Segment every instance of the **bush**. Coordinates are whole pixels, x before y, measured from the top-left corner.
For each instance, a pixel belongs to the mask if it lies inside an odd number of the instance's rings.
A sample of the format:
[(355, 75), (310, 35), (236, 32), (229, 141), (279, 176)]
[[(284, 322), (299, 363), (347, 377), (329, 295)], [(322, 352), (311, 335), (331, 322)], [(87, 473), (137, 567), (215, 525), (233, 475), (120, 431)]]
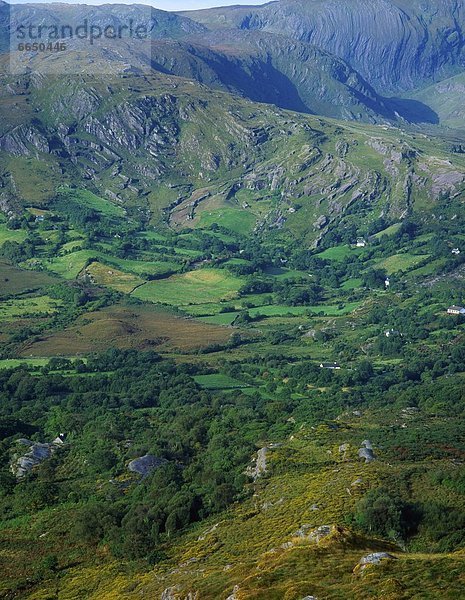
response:
[(379, 488), (368, 493), (358, 504), (355, 514), (355, 523), (363, 530), (368, 533), (396, 539), (405, 539), (416, 530), (417, 524), (416, 512), (412, 506), (404, 502), (400, 497), (392, 495), (390, 492), (383, 488)]

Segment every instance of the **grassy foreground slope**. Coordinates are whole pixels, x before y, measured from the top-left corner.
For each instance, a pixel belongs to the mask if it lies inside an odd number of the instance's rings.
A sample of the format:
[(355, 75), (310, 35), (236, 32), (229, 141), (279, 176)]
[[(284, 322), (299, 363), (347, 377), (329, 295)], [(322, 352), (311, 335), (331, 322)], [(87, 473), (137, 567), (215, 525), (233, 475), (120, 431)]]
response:
[[(396, 434), (393, 430), (384, 437), (382, 446), (375, 443), (377, 461), (367, 465), (357, 458), (357, 448), (368, 435), (381, 440), (378, 430), (387, 422), (392, 426), (406, 418), (406, 411), (396, 407), (389, 417), (383, 411), (366, 413), (361, 417), (346, 413), (334, 422), (314, 427), (302, 425), (298, 432), (276, 445), (268, 443), (266, 469), (251, 487), (254, 494), (213, 518), (196, 525), (164, 546), (159, 564), (145, 572), (133, 573), (122, 564), (108, 562), (104, 548), (92, 559), (98, 564), (82, 564), (77, 568), (69, 565), (64, 573), (43, 582), (41, 590), (27, 596), (36, 600), (47, 598), (56, 587), (64, 600), (80, 597), (96, 599), (151, 597), (183, 599), (193, 597), (209, 600), (225, 599), (234, 593), (237, 599), (278, 600), (300, 600), (310, 594), (324, 600), (375, 599), (431, 599), (439, 597), (451, 600), (460, 597), (465, 561), (464, 552), (427, 553), (412, 548), (407, 552), (403, 544), (358, 531), (351, 521), (366, 494), (380, 486), (390, 489), (409, 485), (410, 501), (426, 503), (436, 501), (443, 504), (445, 511), (464, 510), (463, 497), (446, 486), (430, 487), (436, 472), (451, 475), (456, 469), (449, 460), (397, 460)], [(361, 558), (373, 552), (388, 552), (393, 559), (361, 569), (358, 565)], [(61, 525), (53, 525), (52, 515), (43, 514), (39, 517), (40, 525), (31, 521), (24, 531), (30, 535), (48, 526), (54, 533)], [(2, 535), (21, 535), (22, 525), (12, 523)], [(435, 419), (424, 414), (418, 417), (422, 426), (432, 425)], [(417, 545), (428, 545), (427, 533), (422, 537), (420, 530)], [(413, 437), (417, 426), (415, 419), (407, 417)], [(70, 562), (62, 556), (63, 564)]]

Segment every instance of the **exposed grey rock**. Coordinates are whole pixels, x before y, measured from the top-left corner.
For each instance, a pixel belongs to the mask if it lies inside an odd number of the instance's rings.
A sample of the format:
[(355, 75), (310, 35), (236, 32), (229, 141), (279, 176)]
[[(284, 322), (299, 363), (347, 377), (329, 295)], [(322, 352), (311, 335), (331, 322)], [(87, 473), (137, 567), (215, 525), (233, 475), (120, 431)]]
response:
[(308, 537), (309, 540), (318, 543), (323, 539), (330, 535), (331, 534), (333, 529), (332, 526), (325, 525), (321, 526), (320, 526), (311, 532)]
[(161, 600), (178, 600), (178, 597), (174, 595), (179, 591), (179, 587), (175, 585), (175, 587), (166, 588), (162, 593), (161, 598)]
[(359, 565), (363, 567), (369, 565), (379, 565), (384, 560), (396, 560), (396, 557), (388, 553), (384, 552), (376, 552), (378, 553), (373, 553), (365, 556), (359, 561)]
[(364, 440), (361, 445), (362, 446), (358, 452), (358, 456), (361, 458), (365, 459), (365, 462), (368, 463), (372, 462), (376, 459), (376, 455), (375, 455), (373, 450), (373, 446), (370, 440)]
[(228, 596), (226, 600), (238, 600), (238, 598), (237, 594), (239, 590), (239, 586), (237, 585), (236, 585), (233, 590), (232, 594)]
[(140, 457), (135, 459), (131, 461), (128, 465), (128, 469), (132, 472), (139, 474), (143, 477), (147, 477), (151, 472), (165, 464), (168, 460), (161, 458), (159, 458), (149, 454)]
[(231, 7), (193, 14), (200, 22), (209, 25), (221, 22), (222, 27), (267, 31), (284, 35), (316, 46), (348, 62), (376, 88), (394, 92), (410, 89), (443, 74), (462, 64), (464, 49), (463, 27), (465, 6), (461, 0), (432, 0), (428, 2), (405, 2), (398, 0), (373, 0), (368, 3), (364, 0), (351, 0), (326, 2), (284, 1), (268, 3), (262, 7), (245, 7), (241, 10)]
[(298, 537), (315, 543), (319, 543), (323, 539), (330, 535), (333, 531), (333, 526), (327, 525), (323, 525), (315, 528), (314, 526), (307, 524), (301, 526), (301, 528), (294, 533), (292, 537)]
[(326, 216), (322, 215), (313, 223), (314, 228), (317, 229), (321, 230), (322, 229), (328, 224), (328, 219)]
[(254, 464), (248, 467), (245, 473), (255, 481), (263, 475), (267, 473), (267, 454), (269, 450), (269, 447), (264, 447), (257, 452), (257, 456), (254, 460)]
[(64, 435), (61, 434), (50, 443), (45, 443), (33, 442), (24, 438), (17, 440), (18, 444), (28, 447), (29, 449), (26, 453), (22, 454), (16, 453), (13, 457), (10, 468), (14, 475), (19, 479), (23, 477), (34, 468), (50, 457), (58, 449), (64, 445)]
[(206, 539), (207, 536), (215, 532), (218, 527), (219, 527), (219, 523), (217, 523), (211, 527), (198, 537), (198, 541), (202, 541)]
[(373, 450), (366, 448), (361, 448), (358, 453), (358, 457), (365, 459), (365, 462), (368, 463), (372, 462), (377, 459), (376, 458), (374, 454)]

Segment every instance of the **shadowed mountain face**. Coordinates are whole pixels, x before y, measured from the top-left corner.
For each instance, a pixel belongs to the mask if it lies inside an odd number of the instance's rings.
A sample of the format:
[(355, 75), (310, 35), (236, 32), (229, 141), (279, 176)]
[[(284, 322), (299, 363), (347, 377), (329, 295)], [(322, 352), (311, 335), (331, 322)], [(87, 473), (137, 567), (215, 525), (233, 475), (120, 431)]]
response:
[(257, 30), (282, 34), (294, 39), (310, 43), (346, 61), (379, 91), (383, 93), (409, 90), (426, 81), (445, 76), (461, 66), (465, 57), (464, 27), (465, 23), (464, 0), (281, 0), (261, 7), (228, 7), (187, 13), (189, 17), (211, 28), (235, 28), (243, 30)]
[(291, 42), (285, 37), (257, 32), (226, 32), (190, 36), (189, 42), (163, 42), (152, 45), (152, 65), (155, 70), (196, 80), (209, 86), (234, 92), (255, 101), (275, 104), (283, 108), (343, 119), (375, 122), (388, 119), (395, 120), (400, 116), (408, 120), (436, 122), (435, 114), (417, 101), (417, 110), (409, 112), (405, 102), (394, 102), (381, 96), (355, 71), (345, 62), (314, 46), (299, 42)]
[[(256, 101), (276, 104), (283, 108), (337, 118), (375, 123), (400, 120), (433, 123), (438, 121), (436, 114), (419, 100), (414, 103), (383, 97), (347, 60), (339, 58), (332, 52), (317, 46), (324, 40), (302, 33), (296, 36), (305, 41), (299, 41), (281, 33), (288, 34), (286, 27), (291, 27), (293, 20), (283, 19), (284, 27), (275, 27), (257, 15), (278, 9), (275, 5), (262, 8), (251, 19), (244, 17), (250, 9), (228, 9), (236, 21), (228, 16), (226, 23), (231, 27), (236, 24), (239, 29), (216, 30), (219, 11), (209, 11), (191, 15), (206, 20), (207, 24), (197, 22), (187, 16), (170, 13), (142, 6), (108, 5), (93, 7), (82, 5), (18, 5), (10, 10), (4, 3), (0, 8), (0, 29), (3, 33), (3, 48), (7, 49), (8, 30), (13, 31), (22, 23), (66, 25), (76, 27), (86, 21), (98, 27), (125, 25), (130, 22), (142, 23), (147, 29), (152, 44), (98, 43), (90, 46), (77, 38), (67, 42), (69, 49), (75, 51), (74, 58), (68, 52), (61, 56), (45, 57), (40, 54), (21, 55), (21, 59), (28, 61), (26, 70), (46, 71), (51, 64), (64, 74), (84, 71), (87, 65), (93, 70), (99, 62), (103, 72), (124, 72), (130, 67), (146, 72), (152, 70), (188, 78), (212, 87), (232, 92)], [(299, 15), (303, 4), (286, 2), (279, 6), (287, 15), (291, 14), (305, 22)]]

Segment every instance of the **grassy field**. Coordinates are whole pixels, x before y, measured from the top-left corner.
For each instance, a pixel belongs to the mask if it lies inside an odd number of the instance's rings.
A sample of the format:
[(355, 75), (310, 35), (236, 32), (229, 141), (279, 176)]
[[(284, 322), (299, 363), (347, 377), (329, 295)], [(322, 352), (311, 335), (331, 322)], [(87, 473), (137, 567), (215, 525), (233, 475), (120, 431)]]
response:
[(140, 275), (146, 274), (158, 276), (178, 271), (181, 267), (179, 263), (168, 261), (158, 260), (160, 261), (146, 260), (123, 259), (116, 257), (108, 257), (102, 254), (100, 259), (104, 262), (109, 261), (109, 264), (115, 264), (116, 266), (124, 271), (128, 271)]
[(68, 242), (62, 245), (59, 252), (60, 255), (64, 255), (69, 253), (78, 251), (82, 249), (82, 246), (84, 242), (84, 239), (76, 239)]
[(403, 254), (397, 254), (377, 262), (376, 267), (381, 269), (385, 269), (389, 276), (398, 272), (404, 272), (413, 268), (429, 258), (429, 255), (425, 254), (419, 255), (414, 255), (407, 253)]
[(66, 279), (70, 280), (75, 279), (84, 268), (89, 260), (99, 254), (95, 251), (86, 249), (74, 252), (45, 261), (44, 266), (49, 270)]
[(296, 307), (284, 305), (267, 305), (249, 309), (248, 311), (251, 317), (255, 318), (260, 315), (267, 317), (282, 316), (291, 315), (298, 316), (307, 314), (312, 311), (310, 307), (302, 306), (296, 306)]
[(351, 313), (359, 307), (361, 303), (359, 302), (352, 302), (341, 305), (328, 305), (300, 306), (294, 307), (283, 305), (264, 306), (255, 308), (249, 310), (249, 314), (253, 317), (260, 315), (272, 317), (290, 315), (299, 316), (309, 314), (317, 314), (322, 313), (326, 316), (339, 316)]
[(66, 196), (72, 201), (77, 203), (81, 206), (94, 210), (108, 217), (122, 217), (125, 215), (125, 211), (122, 207), (115, 204), (109, 200), (98, 196), (87, 190), (81, 189), (76, 189), (62, 188), (60, 190), (61, 194)]
[(441, 259), (434, 260), (421, 267), (409, 272), (409, 277), (421, 277), (433, 275), (442, 269), (447, 263), (447, 258), (439, 258)]
[(231, 299), (235, 297), (243, 282), (241, 278), (232, 275), (226, 269), (200, 269), (179, 275), (175, 275), (167, 279), (149, 282), (136, 289), (133, 295), (142, 300), (180, 306), (194, 304), (213, 303), (223, 299)]
[(132, 274), (121, 271), (98, 262), (94, 262), (86, 267), (86, 271), (95, 283), (99, 285), (102, 285), (123, 293), (129, 294), (138, 286), (143, 284), (144, 280)]
[(343, 260), (352, 254), (359, 254), (361, 249), (357, 248), (353, 248), (348, 245), (341, 245), (330, 248), (322, 252), (317, 255), (320, 259), (335, 261), (341, 261)]
[(353, 279), (349, 279), (346, 281), (341, 285), (341, 289), (346, 290), (344, 291), (349, 291), (360, 288), (361, 287), (363, 282), (362, 279), (358, 278), (351, 278)]
[(233, 323), (239, 314), (239, 312), (231, 312), (227, 313), (220, 313), (216, 315), (212, 316), (197, 318), (200, 322), (218, 325), (229, 326)]
[(179, 269), (180, 265), (174, 262), (154, 261), (149, 261), (125, 259), (107, 255), (101, 252), (94, 250), (83, 249), (45, 261), (44, 266), (49, 270), (66, 279), (75, 279), (92, 259), (108, 265), (110, 270), (114, 265), (123, 271), (132, 272), (139, 275), (146, 273), (152, 275), (163, 275)]
[(41, 296), (22, 299), (13, 299), (0, 302), (0, 321), (6, 321), (29, 316), (34, 314), (43, 315), (48, 315), (56, 313), (62, 304), (62, 301), (50, 298), (49, 296)]
[(0, 370), (6, 369), (10, 369), (25, 365), (29, 367), (40, 367), (44, 366), (49, 363), (49, 358), (26, 358), (22, 359), (6, 359), (0, 360)]
[(377, 233), (374, 237), (378, 239), (384, 236), (390, 236), (394, 235), (399, 231), (401, 227), (401, 223), (396, 223)]
[(244, 210), (227, 208), (224, 208), (215, 210), (202, 212), (200, 217), (199, 226), (201, 228), (209, 228), (213, 223), (235, 232), (243, 234), (251, 231), (255, 225), (256, 221), (256, 217), (251, 213)]
[(195, 376), (194, 379), (198, 384), (207, 389), (213, 390), (230, 389), (239, 389), (248, 386), (242, 382), (226, 375), (220, 374), (210, 374), (208, 375), (203, 375)]
[(22, 242), (26, 239), (27, 235), (26, 231), (22, 229), (16, 230), (12, 230), (8, 229), (6, 224), (0, 222), (0, 246), (4, 244), (7, 241)]

